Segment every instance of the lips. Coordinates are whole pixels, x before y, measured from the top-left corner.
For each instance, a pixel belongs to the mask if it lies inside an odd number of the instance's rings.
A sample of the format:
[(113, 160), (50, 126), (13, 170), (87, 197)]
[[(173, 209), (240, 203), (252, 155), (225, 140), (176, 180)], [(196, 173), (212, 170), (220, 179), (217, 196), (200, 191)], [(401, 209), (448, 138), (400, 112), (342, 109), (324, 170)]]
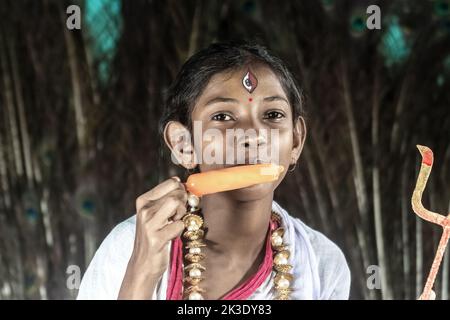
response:
[(226, 168), (231, 167), (243, 166), (247, 165), (262, 164), (268, 164), (271, 162), (269, 161), (264, 161), (259, 158), (250, 158), (252, 159), (246, 158), (244, 162), (245, 163), (240, 163), (228, 165), (225, 166)]
[(254, 159), (249, 161), (250, 164), (256, 164), (269, 163), (267, 162), (262, 162), (264, 161), (258, 158), (256, 158)]

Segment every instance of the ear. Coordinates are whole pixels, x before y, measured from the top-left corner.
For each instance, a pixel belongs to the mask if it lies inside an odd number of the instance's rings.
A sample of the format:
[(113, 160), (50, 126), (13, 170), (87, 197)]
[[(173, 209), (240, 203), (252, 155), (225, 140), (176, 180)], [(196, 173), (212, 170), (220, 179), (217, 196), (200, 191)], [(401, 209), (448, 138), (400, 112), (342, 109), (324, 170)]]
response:
[(184, 125), (177, 121), (171, 121), (166, 124), (164, 131), (164, 139), (166, 144), (171, 151), (171, 158), (173, 162), (177, 164), (181, 164), (184, 168), (189, 169), (194, 169), (197, 165), (196, 157), (192, 141), (190, 132)]
[(293, 135), (293, 146), (291, 156), (291, 160), (290, 164), (295, 164), (298, 160), (300, 156), (305, 142), (306, 134), (306, 125), (303, 117), (299, 116), (295, 122), (294, 124)]

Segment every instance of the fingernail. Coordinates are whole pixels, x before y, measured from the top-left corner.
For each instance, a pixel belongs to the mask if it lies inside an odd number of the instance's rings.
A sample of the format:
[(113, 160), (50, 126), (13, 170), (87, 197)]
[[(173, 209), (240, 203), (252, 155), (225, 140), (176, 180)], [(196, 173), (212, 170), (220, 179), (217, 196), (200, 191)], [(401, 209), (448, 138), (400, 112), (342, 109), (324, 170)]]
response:
[(177, 180), (175, 181), (181, 182), (180, 178), (176, 176), (174, 176), (170, 178)]

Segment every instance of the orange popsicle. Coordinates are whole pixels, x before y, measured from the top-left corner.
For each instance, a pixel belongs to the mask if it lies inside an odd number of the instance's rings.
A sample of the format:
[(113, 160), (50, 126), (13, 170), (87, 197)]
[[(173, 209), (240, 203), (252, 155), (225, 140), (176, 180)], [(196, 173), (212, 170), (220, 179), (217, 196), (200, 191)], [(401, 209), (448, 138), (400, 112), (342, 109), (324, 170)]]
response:
[(188, 191), (200, 197), (204, 195), (209, 194), (237, 189), (248, 187), (257, 184), (271, 182), (277, 180), (279, 176), (284, 170), (284, 166), (273, 164), (257, 164), (253, 165), (249, 165), (232, 167), (223, 169), (194, 174), (189, 176), (185, 185)]

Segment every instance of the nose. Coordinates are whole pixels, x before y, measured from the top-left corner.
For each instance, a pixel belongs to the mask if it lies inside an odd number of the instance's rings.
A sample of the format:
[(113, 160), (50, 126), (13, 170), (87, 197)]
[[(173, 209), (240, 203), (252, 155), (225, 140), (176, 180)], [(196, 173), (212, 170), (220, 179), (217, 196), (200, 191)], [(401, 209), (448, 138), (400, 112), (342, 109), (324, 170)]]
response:
[(243, 136), (239, 137), (238, 141), (238, 145), (248, 149), (249, 148), (255, 148), (261, 147), (267, 144), (267, 140), (265, 134), (259, 131), (254, 130), (248, 131), (247, 129), (248, 134), (246, 134)]

